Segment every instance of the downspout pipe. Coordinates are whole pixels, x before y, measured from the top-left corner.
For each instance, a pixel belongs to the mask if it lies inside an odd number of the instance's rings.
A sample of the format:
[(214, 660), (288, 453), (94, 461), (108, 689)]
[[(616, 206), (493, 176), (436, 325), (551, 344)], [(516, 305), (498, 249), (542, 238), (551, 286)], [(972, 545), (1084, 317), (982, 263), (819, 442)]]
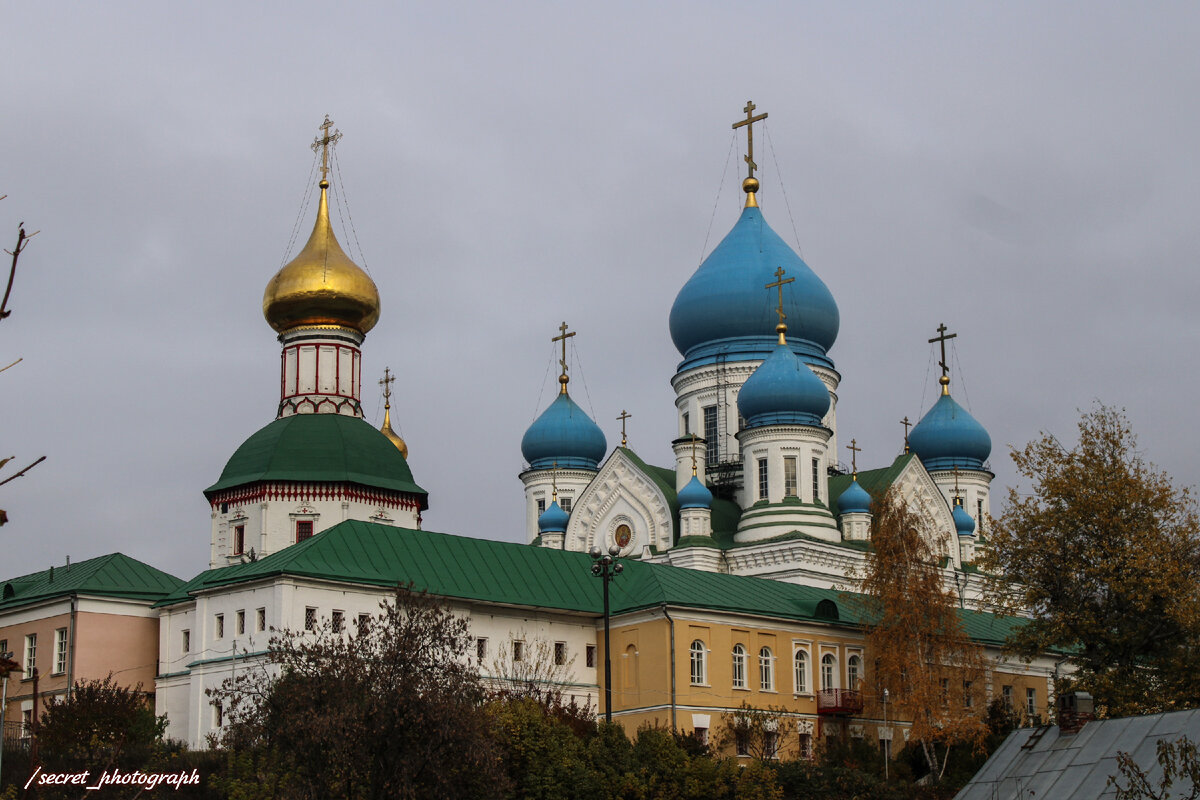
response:
[(66, 697), (68, 701), (72, 698), (73, 688), (76, 645), (76, 637), (78, 602), (78, 593), (72, 593), (70, 603), (70, 627), (68, 641), (68, 656)]
[(663, 603), (661, 607), (664, 617), (668, 621), (670, 634), (670, 694), (671, 728), (673, 734), (677, 733), (676, 684), (676, 653), (675, 624), (668, 611), (667, 605)]

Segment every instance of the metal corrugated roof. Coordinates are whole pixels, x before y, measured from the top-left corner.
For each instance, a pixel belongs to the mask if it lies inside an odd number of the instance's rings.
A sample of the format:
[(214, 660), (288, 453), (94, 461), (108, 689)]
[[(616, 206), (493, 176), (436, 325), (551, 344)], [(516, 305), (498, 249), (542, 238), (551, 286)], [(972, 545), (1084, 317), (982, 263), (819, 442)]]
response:
[(182, 586), (182, 580), (142, 562), (118, 552), (5, 580), (0, 587), (0, 609), (7, 609), (34, 602), (74, 594), (86, 594), (130, 599), (159, 600)]
[(1018, 729), (1009, 736), (968, 784), (956, 796), (956, 800), (1015, 800), (1033, 797), (1060, 800), (1097, 800), (1116, 797), (1116, 792), (1108, 783), (1110, 777), (1118, 775), (1117, 754), (1127, 752), (1154, 783), (1161, 777), (1161, 770), (1157, 762), (1157, 743), (1160, 739), (1175, 740), (1186, 734), (1192, 741), (1200, 741), (1200, 709), (1161, 714), (1088, 722), (1079, 733), (1063, 735), (1057, 727)]

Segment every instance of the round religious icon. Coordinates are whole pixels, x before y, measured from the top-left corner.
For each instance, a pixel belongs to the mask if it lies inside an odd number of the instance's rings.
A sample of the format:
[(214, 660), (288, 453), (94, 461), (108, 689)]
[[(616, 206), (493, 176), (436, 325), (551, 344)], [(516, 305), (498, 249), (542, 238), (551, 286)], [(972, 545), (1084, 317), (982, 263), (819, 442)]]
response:
[(626, 524), (621, 524), (616, 529), (614, 535), (615, 542), (620, 548), (624, 549), (630, 543), (632, 536), (632, 532), (630, 526)]

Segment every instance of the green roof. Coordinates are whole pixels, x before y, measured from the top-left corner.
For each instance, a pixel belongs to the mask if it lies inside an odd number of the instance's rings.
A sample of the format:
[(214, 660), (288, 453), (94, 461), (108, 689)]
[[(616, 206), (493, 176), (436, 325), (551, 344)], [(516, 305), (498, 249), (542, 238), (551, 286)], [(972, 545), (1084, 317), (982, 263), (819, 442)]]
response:
[[(602, 582), (591, 574), (592, 559), (585, 553), (458, 536), (350, 520), (257, 561), (205, 571), (160, 602), (160, 607), (186, 601), (191, 594), (246, 582), (289, 576), (389, 587), (404, 583), (443, 597), (507, 605), (549, 609), (598, 616), (602, 613)], [(732, 612), (786, 620), (830, 621), (817, 612), (817, 604), (827, 600), (837, 605), (841, 624), (855, 626), (863, 621), (856, 595), (762, 578), (714, 573), (626, 559), (623, 573), (611, 583), (611, 607), (615, 613), (626, 613), (663, 605)], [(973, 638), (1000, 642), (1015, 622), (981, 613), (963, 612), (964, 622)]]
[(208, 497), (221, 490), (266, 481), (348, 483), (420, 496), (421, 509), (427, 508), (427, 493), (415, 483), (410, 469), (403, 455), (385, 435), (361, 419), (337, 414), (299, 414), (275, 420), (249, 437), (230, 458), (217, 482), (204, 491)]
[(138, 600), (158, 601), (179, 588), (184, 582), (180, 579), (121, 553), (106, 555), (5, 580), (0, 584), (0, 610), (12, 608), (44, 600), (76, 594), (81, 594)]
[[(874, 499), (882, 497), (912, 460), (917, 457), (914, 453), (899, 455), (889, 467), (859, 472), (857, 476), (859, 485)], [(829, 477), (829, 508), (836, 509), (838, 497), (850, 486), (854, 476), (847, 474)]]

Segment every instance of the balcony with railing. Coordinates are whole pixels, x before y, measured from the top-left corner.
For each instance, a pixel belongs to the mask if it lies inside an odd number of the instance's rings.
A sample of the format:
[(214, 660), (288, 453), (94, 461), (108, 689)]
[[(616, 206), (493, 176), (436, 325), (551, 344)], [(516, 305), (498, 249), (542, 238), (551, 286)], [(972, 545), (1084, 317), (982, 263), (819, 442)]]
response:
[(863, 707), (863, 701), (861, 692), (853, 690), (839, 689), (822, 689), (817, 694), (817, 705), (819, 714), (834, 715), (846, 715), (861, 714)]

